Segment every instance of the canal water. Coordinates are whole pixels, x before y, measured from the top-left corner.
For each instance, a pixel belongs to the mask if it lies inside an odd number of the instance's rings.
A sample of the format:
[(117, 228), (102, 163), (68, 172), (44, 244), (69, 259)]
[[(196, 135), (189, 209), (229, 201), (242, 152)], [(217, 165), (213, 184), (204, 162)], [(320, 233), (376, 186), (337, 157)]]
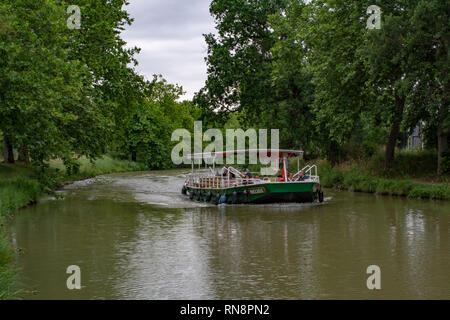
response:
[[(21, 252), (17, 261), (26, 299), (450, 299), (450, 249), (449, 244), (450, 202), (425, 201), (325, 190), (325, 202), (321, 204), (296, 204), (217, 206), (188, 200), (179, 193), (186, 174), (185, 170), (113, 174), (72, 184), (59, 191), (65, 198), (42, 197), (36, 205), (20, 211), (9, 223), (8, 230), (13, 243)], [(79, 266), (81, 271), (81, 290), (68, 290), (66, 283), (69, 276), (66, 271), (70, 265)], [(367, 268), (372, 265), (379, 266), (381, 290), (369, 290), (367, 286)]]

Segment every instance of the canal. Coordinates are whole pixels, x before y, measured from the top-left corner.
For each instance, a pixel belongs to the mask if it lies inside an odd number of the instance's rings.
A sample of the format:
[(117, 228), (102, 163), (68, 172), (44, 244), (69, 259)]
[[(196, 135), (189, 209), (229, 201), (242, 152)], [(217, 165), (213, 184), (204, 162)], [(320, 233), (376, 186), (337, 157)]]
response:
[[(325, 202), (321, 204), (298, 204), (218, 206), (192, 201), (181, 195), (180, 190), (187, 172), (182, 170), (128, 173), (107, 175), (69, 185), (59, 192), (63, 197), (42, 197), (36, 205), (20, 211), (10, 221), (7, 229), (14, 244), (21, 251), (17, 263), (20, 269), (20, 280), (26, 290), (25, 299), (450, 299), (450, 250), (449, 246), (450, 202), (426, 201), (325, 190)], [(81, 271), (81, 290), (67, 289), (67, 266), (78, 265)], [(381, 290), (369, 290), (366, 283), (369, 276), (366, 271), (372, 264), (380, 267)]]

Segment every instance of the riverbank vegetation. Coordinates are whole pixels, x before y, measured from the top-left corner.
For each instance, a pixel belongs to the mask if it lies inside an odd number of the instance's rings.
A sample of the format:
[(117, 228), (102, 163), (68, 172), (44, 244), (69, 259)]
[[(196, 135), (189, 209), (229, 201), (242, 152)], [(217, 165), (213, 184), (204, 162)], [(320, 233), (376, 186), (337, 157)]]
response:
[(49, 162), (44, 177), (40, 169), (24, 164), (17, 164), (13, 165), (0, 163), (0, 273), (0, 299), (13, 298), (17, 297), (17, 288), (15, 279), (16, 273), (13, 264), (14, 251), (4, 232), (3, 226), (8, 216), (19, 209), (35, 202), (40, 194), (44, 192), (51, 193), (58, 187), (73, 181), (94, 177), (101, 174), (116, 172), (136, 171), (145, 170), (149, 167), (144, 163), (140, 163), (124, 160), (119, 160), (106, 156), (93, 161), (83, 158), (76, 162), (76, 166), (72, 166), (72, 171), (69, 173), (62, 160), (53, 160)]
[[(244, 1), (211, 0), (210, 11), (215, 20), (217, 33), (204, 35), (207, 46), (207, 81), (192, 101), (180, 101), (184, 91), (180, 85), (168, 83), (160, 74), (148, 80), (136, 71), (138, 48), (128, 48), (120, 33), (133, 22), (123, 1), (76, 0), (70, 4), (80, 6), (82, 21), (80, 29), (67, 28), (67, 8), (63, 1), (4, 0), (0, 5), (0, 135), (5, 163), (24, 162), (41, 169), (43, 180), (48, 175), (47, 164), (52, 159), (60, 159), (67, 171), (76, 173), (78, 157), (94, 160), (109, 152), (119, 159), (145, 163), (150, 170), (174, 167), (169, 154), (177, 141), (171, 141), (171, 132), (181, 127), (193, 133), (194, 120), (202, 120), (204, 129), (280, 129), (280, 147), (304, 150), (306, 159), (327, 159), (332, 166), (354, 161), (361, 163), (376, 158), (377, 174), (394, 175), (404, 167), (416, 168), (415, 175), (426, 170), (422, 165), (435, 167), (434, 179), (444, 183), (450, 172), (450, 156), (448, 145), (450, 137), (448, 34), (448, 7), (440, 0), (384, 1), (313, 0), (308, 2), (285, 0)], [(367, 8), (374, 4), (381, 8), (381, 29), (367, 29)], [(414, 157), (400, 151), (407, 148), (420, 150)]]
[[(280, 129), (280, 146), (304, 150), (307, 161), (316, 162), (326, 159), (319, 172), (323, 183), (329, 186), (359, 191), (408, 196), (418, 198), (448, 199), (450, 167), (450, 122), (448, 38), (449, 30), (449, 8), (443, 1), (350, 1), (342, 0), (284, 1), (270, 0), (258, 2), (240, 1), (212, 0), (211, 13), (215, 19), (218, 33), (204, 36), (208, 45), (208, 81), (193, 100), (203, 109), (204, 117), (224, 127)], [(381, 10), (379, 29), (367, 29), (368, 7), (377, 5)]]
[(98, 175), (116, 172), (141, 171), (148, 168), (146, 164), (123, 160), (112, 159), (111, 157), (106, 156), (93, 161), (91, 161), (85, 158), (78, 161), (71, 168), (72, 171), (68, 171), (64, 165), (62, 160), (53, 160), (49, 162), (48, 167), (44, 173), (46, 177), (42, 177), (43, 173), (39, 168), (35, 168), (30, 165), (21, 164), (12, 165), (0, 163), (0, 217), (3, 217), (35, 201), (42, 192), (47, 192), (51, 193), (58, 187), (70, 182), (94, 177)]
[(327, 162), (321, 162), (318, 167), (322, 186), (357, 192), (374, 193), (382, 195), (401, 196), (410, 198), (423, 199), (450, 200), (450, 184), (446, 183), (429, 183), (422, 182), (416, 178), (398, 177), (391, 177), (375, 176), (371, 174), (363, 167), (359, 164), (355, 163), (347, 166), (342, 165), (333, 167)]
[(0, 135), (3, 147), (4, 162), (13, 163), (17, 160), (43, 168), (50, 159), (61, 159), (69, 170), (78, 156), (95, 159), (107, 152), (116, 152), (133, 161), (146, 162), (151, 169), (165, 167), (170, 161), (166, 156), (174, 143), (170, 141), (172, 131), (177, 128), (193, 126), (197, 108), (187, 101), (180, 101), (183, 91), (182, 87), (168, 83), (162, 76), (156, 75), (149, 80), (135, 72), (137, 48), (127, 48), (119, 33), (133, 21), (125, 9), (124, 1), (79, 0), (71, 2), (71, 5), (78, 5), (82, 14), (82, 21), (80, 29), (67, 28), (67, 5), (61, 1), (4, 0), (0, 5)]
[[(434, 156), (429, 162), (435, 162), (436, 174), (442, 176), (450, 173), (448, 146), (450, 134), (449, 67), (448, 51), (449, 15), (449, 4), (439, 0), (389, 1), (358, 1), (336, 0), (289, 1), (269, 0), (257, 2), (242, 1), (212, 0), (211, 12), (215, 19), (218, 33), (206, 35), (208, 75), (206, 84), (195, 97), (195, 102), (204, 109), (213, 121), (225, 123), (232, 120), (235, 125), (244, 128), (256, 127), (280, 129), (280, 146), (304, 149), (308, 158), (327, 158), (333, 166), (351, 159), (369, 158), (382, 148), (384, 153), (383, 171), (393, 173), (397, 150), (410, 147), (432, 151)], [(366, 10), (374, 4), (381, 9), (381, 29), (367, 29), (367, 22), (370, 17)]]

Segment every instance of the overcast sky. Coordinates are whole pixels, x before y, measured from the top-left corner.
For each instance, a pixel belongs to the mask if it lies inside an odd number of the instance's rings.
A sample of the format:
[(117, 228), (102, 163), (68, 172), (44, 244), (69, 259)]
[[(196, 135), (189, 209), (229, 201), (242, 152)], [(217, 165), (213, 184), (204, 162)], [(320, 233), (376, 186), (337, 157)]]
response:
[(152, 79), (153, 74), (160, 74), (171, 83), (176, 83), (182, 86), (186, 93), (183, 99), (191, 99), (194, 93), (204, 86), (206, 78), (206, 66), (204, 59), (207, 53), (207, 47), (203, 37), (204, 33), (214, 32), (214, 21), (209, 12), (210, 0), (129, 0), (130, 5), (126, 7), (131, 16), (136, 20), (121, 34), (130, 47), (136, 46), (141, 48), (141, 52), (137, 57), (139, 64), (136, 69), (148, 79)]

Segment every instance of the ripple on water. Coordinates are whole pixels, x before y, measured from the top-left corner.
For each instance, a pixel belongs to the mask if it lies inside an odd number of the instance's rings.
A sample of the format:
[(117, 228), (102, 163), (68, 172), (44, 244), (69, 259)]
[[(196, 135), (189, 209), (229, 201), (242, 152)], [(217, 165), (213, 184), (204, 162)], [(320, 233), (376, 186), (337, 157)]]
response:
[[(41, 204), (25, 209), (15, 216), (9, 228), (12, 241), (26, 253), (18, 257), (25, 284), (39, 290), (38, 299), (70, 298), (145, 299), (376, 299), (405, 299), (423, 298), (448, 299), (449, 241), (448, 232), (450, 205), (446, 202), (421, 201), (326, 190), (325, 202), (321, 204), (287, 204), (218, 206), (191, 201), (180, 192), (187, 170), (113, 174), (77, 182), (62, 189), (65, 199), (56, 201), (48, 196)], [(81, 265), (84, 289), (77, 293), (69, 292), (64, 286), (66, 279), (65, 268), (73, 264)], [(374, 264), (382, 269), (382, 290), (375, 292), (366, 289), (367, 267)]]

